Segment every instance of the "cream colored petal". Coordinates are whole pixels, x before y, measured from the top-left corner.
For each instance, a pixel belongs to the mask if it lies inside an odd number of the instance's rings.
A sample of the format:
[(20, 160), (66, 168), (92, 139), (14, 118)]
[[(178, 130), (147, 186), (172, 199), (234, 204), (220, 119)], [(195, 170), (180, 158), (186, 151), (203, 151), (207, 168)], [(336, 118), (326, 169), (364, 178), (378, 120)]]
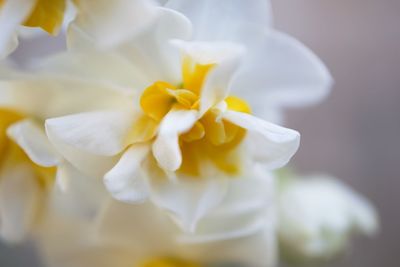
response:
[(271, 169), (278, 168), (284, 166), (296, 152), (299, 146), (300, 140), (300, 134), (296, 131), (267, 122), (248, 114), (232, 111), (227, 111), (223, 114), (223, 118), (247, 130), (248, 131), (248, 135), (247, 139), (250, 151), (256, 160), (262, 162), (267, 167)]
[(32, 169), (30, 165), (26, 163), (22, 163), (18, 165), (3, 167), (1, 171), (0, 178), (0, 235), (5, 240), (12, 243), (21, 241), (27, 237), (36, 221), (39, 209), (42, 202), (42, 195), (44, 193), (37, 182)]
[(15, 141), (25, 152), (29, 156), (32, 161), (41, 166), (48, 167), (55, 166), (59, 164), (62, 160), (51, 144), (47, 138), (44, 130), (44, 126), (40, 127), (38, 124), (31, 120), (27, 119), (26, 120), (20, 121), (12, 125), (7, 129), (7, 133), (9, 137)]
[(208, 212), (219, 204), (225, 196), (228, 182), (227, 179), (220, 177), (205, 177), (202, 179), (193, 179), (182, 177), (176, 181), (171, 182), (169, 179), (160, 179), (159, 177), (151, 178), (151, 200), (158, 206), (169, 212), (174, 220), (181, 228), (184, 232), (194, 232), (196, 229), (198, 221), (205, 216)]
[(167, 7), (181, 12), (191, 20), (194, 26), (195, 39), (203, 41), (244, 41), (237, 30), (244, 24), (249, 31), (253, 28), (262, 29), (267, 29), (271, 26), (272, 16), (271, 12), (270, 1), (266, 0), (249, 0), (245, 1), (239, 0), (218, 0), (220, 1), (206, 0), (201, 1), (195, 0), (169, 0), (166, 4)]
[(115, 199), (125, 202), (142, 202), (148, 197), (148, 186), (145, 179), (141, 165), (143, 161), (148, 155), (150, 151), (150, 147), (146, 144), (142, 145), (132, 145), (121, 157), (118, 163), (105, 175), (104, 180), (105, 186)]
[(152, 149), (153, 154), (159, 165), (163, 169), (167, 171), (176, 171), (180, 166), (182, 162), (182, 157), (179, 144), (179, 135), (186, 132), (190, 130), (198, 118), (197, 111), (191, 110), (172, 110), (165, 116), (160, 124), (158, 132), (156, 139), (153, 144)]
[(84, 113), (45, 120), (47, 134), (55, 137), (68, 145), (92, 154), (102, 156), (112, 156), (117, 154), (127, 147), (126, 139), (133, 124), (133, 115), (128, 112), (109, 111), (100, 112), (94, 112)]
[(155, 3), (150, 0), (116, 0), (112, 1), (104, 0), (99, 0), (95, 1), (77, 1), (78, 15), (73, 23), (92, 38), (93, 38), (96, 44), (107, 48), (128, 40), (150, 25), (156, 18), (157, 13)]
[(36, 2), (32, 0), (13, 0), (11, 1), (5, 1), (3, 5), (0, 10), (0, 59), (5, 57), (15, 49), (18, 43), (17, 39), (16, 32), (20, 24), (22, 24), (30, 13)]

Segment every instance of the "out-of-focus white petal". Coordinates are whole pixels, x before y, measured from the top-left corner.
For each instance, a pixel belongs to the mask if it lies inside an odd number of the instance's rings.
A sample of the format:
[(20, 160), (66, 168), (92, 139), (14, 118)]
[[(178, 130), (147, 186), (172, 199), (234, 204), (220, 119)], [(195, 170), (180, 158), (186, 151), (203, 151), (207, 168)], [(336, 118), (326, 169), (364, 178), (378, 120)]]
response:
[(156, 17), (156, 7), (154, 2), (150, 0), (116, 0), (112, 1), (104, 0), (99, 0), (95, 1), (78, 1), (78, 15), (73, 23), (94, 39), (96, 44), (105, 47), (110, 47), (116, 45), (129, 39), (151, 24)]
[(118, 200), (125, 202), (140, 202), (146, 199), (148, 194), (148, 189), (144, 174), (142, 173), (141, 164), (150, 151), (149, 145), (145, 144), (141, 145), (132, 145), (122, 156), (117, 164), (105, 175), (104, 182), (109, 192)]
[(167, 2), (166, 6), (181, 12), (191, 20), (194, 26), (195, 40), (210, 41), (219, 40), (217, 41), (232, 40), (239, 41), (236, 35), (236, 30), (239, 25), (247, 24), (249, 28), (254, 27), (266, 29), (270, 26), (272, 20), (272, 16), (270, 12), (270, 1), (266, 0), (249, 0), (245, 1), (237, 0), (218, 0), (220, 1), (208, 0), (201, 1), (195, 0), (171, 0)]
[(103, 84), (82, 81), (78, 81), (71, 79), (65, 79), (61, 77), (48, 76), (40, 74), (20, 74), (12, 73), (12, 80), (0, 81), (0, 105), (7, 108), (18, 110), (23, 113), (42, 119), (62, 116), (70, 114), (103, 109), (124, 109), (132, 106), (132, 99), (126, 95)]
[(160, 124), (156, 140), (154, 142), (152, 147), (152, 151), (154, 156), (161, 168), (168, 171), (176, 171), (180, 166), (182, 162), (182, 155), (180, 150), (179, 141), (179, 135), (186, 132), (190, 130), (198, 118), (198, 113), (194, 110), (172, 110), (164, 117)]
[(113, 52), (97, 51), (92, 48), (84, 51), (78, 51), (62, 53), (43, 60), (38, 64), (34, 65), (35, 71), (58, 78), (60, 77), (94, 82), (95, 83), (101, 83), (104, 85), (108, 85), (112, 88), (120, 88), (125, 91), (137, 89), (141, 90), (147, 86), (148, 86), (149, 82), (136, 67), (133, 62), (128, 61), (127, 59)]
[(3, 5), (0, 10), (0, 59), (5, 57), (15, 49), (18, 43), (16, 32), (20, 24), (24, 22), (34, 6), (36, 2), (31, 0), (13, 0), (9, 1), (5, 1)]
[(23, 163), (17, 165), (3, 167), (0, 176), (0, 233), (1, 237), (10, 242), (19, 242), (28, 234), (36, 220), (36, 216), (40, 206), (42, 190), (36, 180), (34, 173), (29, 164)]
[(102, 112), (90, 112), (50, 119), (46, 120), (46, 128), (47, 134), (53, 136), (67, 144), (87, 152), (102, 156), (111, 156), (119, 153), (127, 146), (126, 142), (126, 138), (133, 125), (133, 116), (130, 112), (108, 111)]
[(215, 64), (212, 68), (205, 79), (201, 92), (200, 101), (200, 114), (204, 114), (209, 108), (219, 103), (225, 99), (229, 93), (230, 89), (230, 83), (234, 75), (238, 68), (245, 51), (244, 47), (231, 43), (226, 43), (218, 42), (214, 43), (200, 42), (187, 42), (174, 39), (172, 43), (180, 48), (184, 57), (189, 57), (196, 64), (206, 65)]
[(64, 161), (62, 164), (58, 166), (57, 171), (58, 179), (61, 175), (66, 182), (66, 187), (63, 188), (59, 187), (53, 187), (49, 195), (49, 205), (47, 208), (47, 212), (60, 217), (78, 219), (84, 222), (93, 222), (94, 218), (96, 218), (102, 210), (104, 205), (109, 199), (109, 194), (105, 189), (101, 177), (89, 177), (79, 171), (70, 164)]
[(192, 26), (190, 21), (183, 15), (175, 11), (164, 8), (157, 8), (158, 17), (155, 23), (147, 30), (120, 46), (118, 50), (123, 57), (134, 63), (138, 70), (142, 70), (142, 75), (147, 78), (150, 84), (160, 80), (168, 82), (172, 84), (178, 84), (182, 82), (181, 67), (181, 63), (179, 55), (179, 50), (168, 41), (174, 39), (186, 40), (190, 38), (192, 31)]
[(370, 235), (376, 232), (378, 225), (376, 212), (371, 204), (366, 199), (355, 192), (336, 179), (325, 175), (316, 175), (314, 176), (301, 178), (297, 179), (293, 178), (285, 182), (279, 195), (279, 209), (278, 211), (280, 223), (279, 228), (279, 234), (283, 252), (298, 261), (328, 260), (342, 251), (346, 248), (353, 233), (358, 232)]
[(166, 210), (170, 213), (177, 224), (186, 232), (195, 232), (198, 221), (213, 208), (217, 206), (221, 202), (225, 195), (228, 182), (226, 178), (216, 177), (205, 177), (202, 179), (194, 179), (182, 177), (176, 181), (171, 182), (167, 179), (162, 180), (163, 179), (150, 179), (151, 183), (151, 200), (158, 206)]
[(262, 120), (249, 114), (227, 110), (223, 115), (223, 118), (247, 130), (247, 139), (249, 148), (256, 160), (261, 161), (265, 164), (266, 167), (272, 169), (284, 166), (296, 152), (299, 146), (300, 140), (300, 134), (296, 131), (273, 124)]
[(61, 158), (54, 149), (49, 141), (46, 136), (44, 130), (32, 120), (26, 119), (27, 120), (20, 121), (12, 125), (7, 129), (7, 133), (9, 137), (15, 141), (25, 152), (30, 158), (34, 162), (39, 165), (47, 167), (55, 166), (61, 162)]
[(307, 105), (321, 100), (328, 94), (332, 81), (331, 75), (325, 66), (316, 55), (297, 40), (282, 33), (272, 31), (267, 33), (261, 42), (252, 47), (241, 70), (236, 77), (232, 85), (233, 89), (252, 100), (252, 104), (256, 107), (256, 112), (268, 111), (264, 107), (299, 106)]

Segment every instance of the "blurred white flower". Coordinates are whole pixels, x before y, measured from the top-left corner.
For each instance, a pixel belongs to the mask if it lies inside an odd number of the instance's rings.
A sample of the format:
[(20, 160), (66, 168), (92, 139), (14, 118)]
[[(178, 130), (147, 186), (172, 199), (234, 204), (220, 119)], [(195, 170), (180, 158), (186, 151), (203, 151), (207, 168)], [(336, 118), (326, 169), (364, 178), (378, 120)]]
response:
[[(96, 176), (105, 174), (105, 182), (112, 195), (122, 201), (139, 202), (149, 198), (158, 205), (169, 211), (186, 230), (193, 230), (197, 221), (222, 200), (231, 176), (238, 176), (247, 163), (259, 162), (270, 168), (276, 168), (284, 165), (298, 148), (299, 133), (261, 120), (249, 114), (250, 108), (242, 98), (230, 96), (230, 91), (244, 97), (254, 89), (258, 94), (258, 103), (272, 109), (284, 102), (299, 102), (326, 91), (330, 84), (330, 76), (319, 60), (308, 50), (291, 38), (268, 28), (268, 1), (237, 2), (230, 4), (206, 5), (204, 1), (191, 1), (190, 10), (186, 10), (183, 1), (171, 1), (166, 5), (184, 11), (192, 20), (173, 10), (155, 6), (156, 20), (148, 27), (140, 28), (134, 38), (115, 47), (111, 50), (97, 50), (93, 38), (76, 27), (72, 28), (68, 35), (71, 52), (51, 59), (42, 64), (42, 71), (61, 77), (67, 77), (88, 86), (97, 87), (106, 87), (126, 98), (118, 103), (110, 102), (110, 108), (47, 120), (46, 124), (47, 134), (60, 153), (76, 167), (85, 173)], [(230, 7), (220, 13), (219, 23), (212, 24), (216, 8), (223, 8)], [(276, 105), (270, 104), (273, 98)]]
[(38, 237), (39, 249), (44, 257), (44, 261), (48, 266), (67, 267), (95, 266), (100, 267), (145, 267), (168, 266), (175, 267), (230, 266), (266, 267), (275, 266), (276, 262), (275, 217), (270, 191), (274, 189), (272, 177), (260, 177), (256, 173), (246, 179), (237, 180), (229, 186), (229, 190), (223, 202), (200, 222), (197, 233), (183, 234), (162, 211), (149, 203), (131, 205), (111, 200), (106, 208), (98, 219), (96, 224), (79, 221), (60, 219), (56, 217), (50, 218), (43, 226), (43, 230)]
[[(57, 35), (60, 30), (63, 26), (67, 28), (72, 20), (71, 28), (78, 26), (80, 30), (89, 33), (101, 46), (109, 46), (121, 41), (128, 39), (133, 35), (138, 28), (147, 26), (153, 19), (155, 13), (151, 13), (154, 3), (150, 0), (98, 0), (94, 1), (90, 0), (0, 0), (0, 59), (4, 58), (14, 50), (18, 44), (18, 35), (29, 36), (33, 33), (37, 33), (33, 28), (40, 28), (51, 35)], [(136, 27), (129, 27), (132, 23)]]
[(324, 175), (315, 175), (315, 176), (296, 178), (288, 178), (282, 182), (280, 192), (278, 193), (279, 235), (281, 246), (282, 254), (293, 261), (306, 262), (314, 261), (329, 260), (346, 249), (352, 236), (358, 233), (368, 235), (372, 235), (378, 230), (378, 221), (376, 211), (369, 201), (349, 188), (337, 179)]

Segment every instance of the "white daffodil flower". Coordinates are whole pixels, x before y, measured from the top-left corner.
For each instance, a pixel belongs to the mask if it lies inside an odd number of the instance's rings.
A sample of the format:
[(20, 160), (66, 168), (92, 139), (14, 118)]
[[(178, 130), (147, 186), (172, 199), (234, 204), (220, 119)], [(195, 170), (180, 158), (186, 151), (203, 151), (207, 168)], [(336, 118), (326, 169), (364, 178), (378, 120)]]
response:
[(39, 249), (43, 256), (43, 260), (48, 266), (69, 267), (92, 266), (135, 267), (166, 266), (176, 267), (215, 266), (255, 266), (264, 267), (275, 266), (277, 260), (276, 253), (276, 247), (275, 214), (271, 192), (274, 188), (272, 177), (262, 177), (257, 174), (249, 174), (248, 179), (238, 179), (229, 185), (228, 192), (222, 203), (212, 212), (206, 215), (199, 224), (198, 231), (192, 234), (183, 234), (177, 226), (160, 210), (156, 206), (146, 203), (131, 205), (111, 200), (99, 218), (96, 224), (77, 221), (68, 221), (64, 219), (52, 218), (43, 225), (44, 230), (38, 237)]
[[(268, 5), (266, 1), (252, 1), (245, 4), (238, 2), (221, 14), (221, 22), (211, 26), (207, 21), (214, 7), (206, 5), (198, 9), (196, 15), (204, 16), (204, 24), (193, 17), (193, 23), (185, 16), (171, 9), (155, 7), (156, 19), (149, 27), (142, 28), (135, 37), (110, 50), (97, 50), (92, 38), (76, 27), (68, 33), (70, 52), (51, 59), (41, 65), (40, 71), (59, 77), (67, 77), (91, 87), (109, 87), (125, 99), (117, 103), (110, 100), (110, 108), (46, 120), (47, 135), (60, 153), (78, 169), (93, 176), (104, 175), (107, 188), (115, 198), (127, 202), (142, 202), (148, 198), (171, 214), (185, 230), (194, 230), (197, 221), (221, 201), (232, 178), (239, 176), (248, 164), (262, 164), (271, 169), (283, 166), (297, 150), (299, 143), (299, 133), (267, 122), (252, 115), (250, 107), (243, 99), (230, 93), (244, 97), (252, 90), (259, 92), (259, 101), (268, 104), (269, 99), (284, 99), (288, 102), (325, 91), (330, 83), (330, 76), (319, 60), (308, 50), (291, 38), (271, 30), (265, 24), (268, 20)], [(204, 1), (190, 1), (194, 6)], [(230, 21), (235, 28), (226, 28)], [(173, 1), (168, 5), (179, 5)]]
[[(11, 242), (21, 241), (34, 228), (45, 212), (42, 208), (48, 205), (49, 196), (53, 193), (56, 183), (64, 190), (68, 188), (66, 182), (71, 180), (66, 177), (76, 176), (76, 174), (71, 174), (64, 168), (66, 163), (63, 159), (55, 150), (45, 134), (44, 122), (47, 117), (66, 115), (70, 111), (87, 111), (92, 107), (86, 103), (89, 95), (93, 101), (93, 88), (73, 87), (74, 81), (64, 82), (63, 85), (77, 89), (67, 90), (58, 84), (59, 79), (55, 80), (34, 74), (26, 74), (17, 72), (1, 65), (0, 72), (0, 222), (0, 236), (5, 240)], [(106, 95), (108, 108), (111, 94), (107, 92), (102, 94), (100, 87), (96, 88), (97, 95), (96, 108), (101, 104), (102, 95)], [(76, 100), (78, 96), (82, 102)]]
[(335, 178), (325, 175), (316, 175), (314, 176), (299, 178), (291, 178), (284, 180), (279, 193), (278, 209), (279, 219), (279, 237), (281, 245), (282, 254), (289, 260), (297, 262), (325, 261), (331, 259), (346, 249), (352, 235), (358, 233), (369, 235), (376, 233), (378, 226), (378, 221), (376, 211), (369, 201), (349, 188), (344, 184)]
[[(0, 59), (4, 58), (14, 50), (18, 44), (18, 35), (27, 31), (23, 26), (40, 28), (52, 35), (56, 35), (64, 24), (66, 28), (73, 19), (71, 27), (79, 27), (82, 31), (87, 32), (100, 44), (104, 46), (112, 45), (116, 42), (120, 42), (129, 38), (135, 33), (132, 29), (137, 29), (150, 23), (154, 17), (151, 11), (154, 4), (151, 0), (116, 0), (112, 1), (104, 0), (98, 0), (94, 1), (90, 0), (0, 0)], [(130, 24), (135, 24), (137, 27), (129, 27)]]

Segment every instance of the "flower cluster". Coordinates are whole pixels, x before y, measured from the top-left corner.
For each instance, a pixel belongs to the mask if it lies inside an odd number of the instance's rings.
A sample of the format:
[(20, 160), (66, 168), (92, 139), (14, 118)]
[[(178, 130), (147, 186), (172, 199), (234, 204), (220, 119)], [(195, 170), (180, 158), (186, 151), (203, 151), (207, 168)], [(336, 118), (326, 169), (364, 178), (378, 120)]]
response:
[[(140, 0), (0, 0), (0, 76), (0, 237), (11, 243), (33, 238), (46, 264), (59, 267), (100, 266), (109, 267), (275, 266), (278, 262), (278, 248), (292, 258), (309, 261), (332, 258), (342, 250), (354, 229), (371, 235), (378, 227), (374, 210), (367, 201), (331, 178), (299, 179), (293, 173), (282, 175), (274, 170), (286, 165), (299, 147), (300, 135), (297, 131), (280, 126), (283, 122), (282, 110), (286, 107), (297, 107), (319, 102), (328, 94), (332, 81), (329, 71), (312, 52), (295, 39), (273, 29), (269, 2), (265, 0), (176, 0), (162, 1)], [(8, 56), (18, 45), (18, 37), (26, 38), (37, 27), (52, 35), (65, 35), (68, 49), (24, 64), (25, 68), (14, 68)], [(325, 214), (326, 207), (333, 212)]]

